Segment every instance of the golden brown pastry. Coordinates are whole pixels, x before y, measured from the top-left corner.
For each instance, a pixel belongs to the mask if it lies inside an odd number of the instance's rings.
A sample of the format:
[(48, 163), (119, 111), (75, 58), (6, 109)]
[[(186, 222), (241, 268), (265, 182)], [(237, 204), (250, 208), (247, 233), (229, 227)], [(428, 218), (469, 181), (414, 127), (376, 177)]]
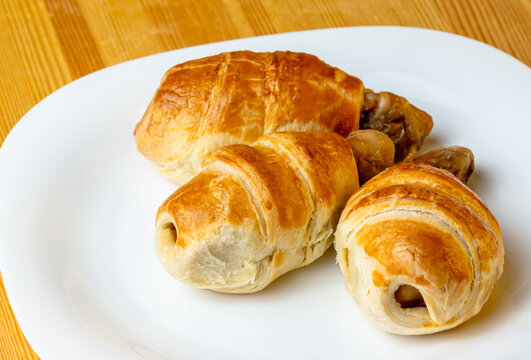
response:
[(348, 198), (358, 187), (358, 175), (352, 151), (347, 141), (336, 133), (304, 132), (283, 132), (261, 137), (252, 146), (243, 144), (226, 146), (217, 151), (199, 174), (169, 197), (159, 208), (156, 224), (156, 250), (161, 263), (172, 276), (191, 286), (223, 292), (246, 293), (259, 291), (279, 276), (291, 270), (308, 264), (322, 255), (332, 242), (332, 235), (342, 209)]
[(349, 200), (342, 214), (335, 236), (337, 258), (344, 276), (346, 287), (365, 315), (378, 327), (388, 332), (407, 335), (435, 333), (455, 327), (478, 313), (488, 298), (495, 282), (502, 273), (504, 252), (499, 226), (496, 220), (482, 200), (448, 171), (439, 169), (432, 166), (403, 163), (389, 168), (366, 183)]
[(432, 126), (431, 117), (395, 94), (392, 103), (388, 101), (389, 95), (383, 96), (382, 106), (378, 105), (381, 97), (368, 89), (368, 109), (365, 105), (366, 91), (360, 80), (324, 63), (314, 56), (308, 54), (288, 52), (256, 53), (248, 51), (237, 51), (186, 62), (173, 67), (166, 72), (157, 91), (141, 121), (136, 125), (135, 138), (138, 149), (141, 153), (156, 164), (160, 171), (178, 183), (183, 183), (199, 172), (205, 161), (220, 147), (232, 144), (250, 144), (263, 135), (278, 131), (316, 131), (335, 132), (345, 137), (360, 127), (360, 116), (371, 120), (371, 113), (376, 110), (378, 122), (361, 120), (364, 128), (371, 128), (375, 124), (391, 138), (400, 150), (396, 161), (402, 160), (407, 154), (418, 149), (424, 137), (428, 135)]

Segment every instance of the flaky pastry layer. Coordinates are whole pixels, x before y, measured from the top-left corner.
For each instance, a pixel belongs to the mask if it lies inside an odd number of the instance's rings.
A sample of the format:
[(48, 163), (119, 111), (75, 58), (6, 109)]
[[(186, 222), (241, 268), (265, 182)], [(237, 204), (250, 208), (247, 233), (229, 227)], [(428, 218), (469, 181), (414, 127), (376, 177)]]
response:
[(455, 327), (478, 313), (488, 298), (495, 283), (503, 271), (504, 248), (498, 223), (482, 200), (449, 172), (425, 165), (403, 164), (391, 167), (369, 181), (349, 199), (342, 214), (335, 236), (337, 255), (347, 289), (366, 316), (378, 327), (388, 332), (407, 335), (435, 333)]
[(322, 255), (332, 242), (332, 235), (344, 205), (349, 197), (358, 187), (358, 174), (351, 147), (345, 139), (334, 133), (308, 132), (282, 132), (261, 137), (252, 145), (232, 145), (223, 147), (215, 152), (202, 171), (168, 198), (161, 206), (157, 215), (156, 250), (162, 264), (172, 276), (192, 286), (223, 292), (244, 293), (255, 292), (262, 289), (279, 276), (291, 270), (308, 264)]

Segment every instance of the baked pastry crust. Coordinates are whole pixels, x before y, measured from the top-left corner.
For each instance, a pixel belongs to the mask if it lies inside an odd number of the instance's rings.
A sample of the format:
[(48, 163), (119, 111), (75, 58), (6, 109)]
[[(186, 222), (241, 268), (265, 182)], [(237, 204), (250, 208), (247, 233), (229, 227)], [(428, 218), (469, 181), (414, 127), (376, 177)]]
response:
[(279, 276), (291, 270), (308, 264), (322, 255), (332, 242), (332, 235), (344, 205), (349, 197), (358, 187), (358, 175), (353, 153), (347, 141), (336, 133), (306, 132), (281, 132), (261, 137), (252, 146), (240, 144), (222, 147), (214, 154), (199, 174), (169, 197), (161, 206), (157, 215), (155, 244), (160, 261), (172, 276), (192, 286), (223, 292), (246, 293), (259, 291)]
[(386, 170), (369, 181), (350, 198), (342, 214), (335, 236), (337, 255), (347, 289), (366, 316), (377, 326), (387, 332), (409, 335), (434, 333), (455, 327), (478, 313), (487, 300), (496, 281), (502, 273), (504, 252), (499, 225), (483, 201), (460, 181), (448, 172), (428, 165), (400, 164)]
[(156, 164), (160, 171), (176, 182), (182, 184), (198, 173), (204, 162), (220, 147), (232, 144), (250, 144), (263, 135), (279, 131), (332, 131), (346, 136), (359, 128), (360, 114), (364, 99), (364, 87), (359, 79), (323, 62), (313, 55), (289, 52), (258, 53), (247, 51), (236, 51), (187, 62), (174, 66), (166, 72), (156, 93), (142, 119), (136, 126), (135, 137), (138, 149), (143, 155)]

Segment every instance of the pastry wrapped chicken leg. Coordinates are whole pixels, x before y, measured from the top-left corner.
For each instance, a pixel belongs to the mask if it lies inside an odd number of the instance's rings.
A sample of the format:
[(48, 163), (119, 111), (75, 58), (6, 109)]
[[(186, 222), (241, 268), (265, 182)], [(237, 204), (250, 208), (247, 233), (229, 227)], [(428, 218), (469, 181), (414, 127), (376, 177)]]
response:
[(199, 174), (169, 197), (159, 208), (156, 224), (156, 250), (162, 264), (172, 276), (191, 286), (223, 292), (246, 293), (259, 291), (280, 275), (310, 263), (322, 255), (332, 242), (332, 235), (342, 209), (348, 198), (358, 187), (358, 177), (355, 159), (347, 141), (335, 133), (305, 132), (284, 132), (261, 137), (252, 145), (229, 145), (218, 150)]
[[(378, 327), (388, 332), (407, 335), (434, 333), (455, 327), (478, 313), (488, 298), (496, 281), (502, 273), (504, 252), (499, 225), (483, 201), (466, 186), (449, 172), (427, 165), (404, 163), (389, 168), (369, 181), (350, 198), (342, 214), (335, 236), (335, 247), (347, 289), (366, 316)], [(464, 160), (461, 174), (466, 174), (471, 163)], [(429, 160), (427, 156), (418, 162)]]
[(390, 136), (399, 150), (396, 160), (400, 161), (408, 154), (417, 150), (432, 128), (432, 120), (429, 115), (410, 104), (404, 98), (388, 93), (380, 96), (365, 88), (359, 79), (326, 64), (314, 56), (302, 53), (286, 52), (258, 53), (247, 51), (236, 51), (187, 62), (175, 66), (167, 71), (145, 114), (135, 128), (135, 138), (139, 152), (157, 165), (160, 171), (178, 183), (182, 184), (198, 173), (205, 162), (220, 147), (232, 144), (250, 144), (263, 135), (279, 131), (312, 131), (335, 132), (345, 137), (360, 128), (360, 117), (364, 127), (383, 131)]

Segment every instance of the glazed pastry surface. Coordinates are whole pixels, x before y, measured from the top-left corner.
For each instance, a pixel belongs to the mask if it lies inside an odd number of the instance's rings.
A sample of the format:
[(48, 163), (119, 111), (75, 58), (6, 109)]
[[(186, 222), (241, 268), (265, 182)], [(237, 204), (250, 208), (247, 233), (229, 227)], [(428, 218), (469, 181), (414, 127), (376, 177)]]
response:
[(261, 137), (252, 145), (232, 145), (223, 147), (214, 154), (201, 172), (167, 199), (161, 206), (157, 215), (155, 244), (158, 256), (165, 269), (174, 277), (191, 286), (223, 292), (246, 293), (259, 291), (279, 276), (291, 270), (308, 264), (320, 257), (331, 244), (334, 231), (342, 209), (348, 198), (358, 187), (358, 175), (353, 153), (347, 141), (336, 133), (306, 132), (282, 132)]
[(177, 65), (166, 72), (157, 91), (142, 120), (134, 131), (138, 150), (156, 164), (162, 172), (178, 183), (183, 183), (199, 172), (201, 165), (220, 147), (232, 144), (250, 144), (263, 135), (278, 131), (332, 131), (345, 136), (359, 128), (359, 121), (364, 95), (364, 87), (360, 80), (324, 63), (312, 55), (288, 52), (258, 53), (247, 51), (238, 51), (195, 60)]
[[(179, 184), (183, 184), (199, 172), (202, 166), (215, 151), (223, 146), (234, 144), (251, 144), (263, 135), (281, 131), (312, 131), (335, 132), (345, 137), (359, 129), (362, 115), (371, 121), (365, 123), (364, 128), (377, 127), (391, 137), (399, 151), (398, 160), (417, 150), (431, 130), (433, 123), (429, 115), (412, 105), (405, 99), (393, 94), (380, 95), (365, 89), (361, 80), (325, 63), (312, 55), (302, 53), (286, 52), (257, 53), (248, 51), (234, 51), (183, 63), (170, 68), (162, 79), (160, 85), (140, 122), (136, 126), (134, 134), (138, 150), (158, 167), (161, 172)], [(371, 95), (366, 97), (366, 90)]]
[(366, 183), (349, 200), (342, 214), (335, 236), (337, 255), (347, 289), (366, 316), (377, 326), (387, 332), (409, 335), (434, 333), (455, 327), (477, 314), (487, 300), (496, 281), (502, 273), (504, 252), (499, 225), (483, 201), (466, 186), (449, 172), (430, 166), (404, 163), (389, 168)]

